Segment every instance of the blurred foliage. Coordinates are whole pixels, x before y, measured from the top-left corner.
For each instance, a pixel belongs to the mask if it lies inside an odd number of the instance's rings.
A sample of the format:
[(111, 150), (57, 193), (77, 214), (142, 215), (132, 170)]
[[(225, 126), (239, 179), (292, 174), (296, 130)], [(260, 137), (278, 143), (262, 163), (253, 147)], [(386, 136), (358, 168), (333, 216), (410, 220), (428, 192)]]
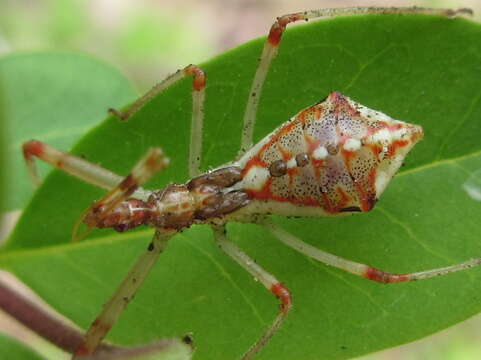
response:
[[(6, 152), (9, 161), (3, 167), (6, 171), (6, 184), (9, 190), (6, 196), (3, 210), (23, 209), (34, 189), (24, 163), (21, 149), (22, 143), (35, 138), (67, 151), (80, 136), (104, 119), (109, 107), (119, 107), (134, 100), (137, 95), (128, 80), (118, 71), (102, 61), (83, 55), (60, 52), (44, 52), (36, 51), (28, 53), (17, 53), (0, 58), (0, 80), (3, 84), (4, 93), (2, 110), (8, 120)], [(52, 169), (39, 160), (40, 169)]]
[[(39, 47), (43, 49), (49, 48), (74, 50), (81, 49), (118, 64), (131, 74), (139, 87), (144, 90), (158, 80), (166, 72), (191, 62), (199, 62), (213, 52), (213, 45), (196, 16), (177, 17), (153, 4), (140, 4), (128, 11), (120, 11), (116, 9), (103, 9), (94, 2), (79, 0), (48, 0), (19, 2), (12, 0), (2, 0), (0, 15), (0, 28), (4, 35), (0, 34), (0, 39), (6, 49), (29, 50)], [(95, 13), (92, 8), (98, 8)]]
[[(7, 123), (5, 118), (4, 95), (5, 90), (3, 81), (0, 76), (0, 165), (0, 209), (3, 209), (4, 204), (5, 188), (5, 179), (6, 169), (9, 165), (9, 160), (6, 156), (6, 147), (5, 136), (7, 132)], [(3, 220), (0, 215), (0, 237), (2, 234)]]

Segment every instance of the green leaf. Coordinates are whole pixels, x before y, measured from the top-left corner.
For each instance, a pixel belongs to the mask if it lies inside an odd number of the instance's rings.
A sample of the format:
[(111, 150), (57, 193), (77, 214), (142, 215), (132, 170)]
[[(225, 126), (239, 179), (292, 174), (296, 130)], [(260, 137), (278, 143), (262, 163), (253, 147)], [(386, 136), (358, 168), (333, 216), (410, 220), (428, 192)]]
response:
[(24, 345), (13, 339), (2, 334), (0, 334), (0, 353), (5, 355), (8, 354), (8, 358), (12, 359), (21, 360), (41, 360), (42, 357)]
[[(3, 88), (1, 78), (0, 79), (0, 163), (5, 164), (7, 163), (6, 152), (6, 138), (5, 134), (6, 130), (6, 123), (4, 107), (3, 98)], [(0, 167), (0, 210), (4, 207), (5, 200), (4, 200), (6, 192), (5, 190), (6, 180), (5, 182), (6, 172), (5, 166)]]
[[(255, 133), (257, 141), (300, 110), (325, 97), (331, 90), (338, 90), (365, 105), (400, 119), (424, 126), (426, 139), (417, 145), (399, 176), (394, 179), (372, 213), (339, 218), (299, 219), (275, 218), (281, 225), (309, 243), (340, 256), (395, 272), (409, 272), (450, 265), (481, 255), (481, 204), (462, 187), (481, 168), (481, 112), (479, 80), (481, 76), (481, 26), (466, 20), (419, 16), (368, 16), (335, 19), (289, 28), (263, 91)], [(229, 224), (229, 237), (292, 290), (294, 309), (284, 325), (261, 353), (259, 359), (346, 359), (418, 339), (470, 317), (481, 310), (481, 268), (424, 281), (391, 285), (374, 283), (319, 264), (280, 244), (258, 225)], [(147, 343), (157, 338), (193, 333), (197, 359), (234, 359), (249, 347), (272, 320), (278, 310), (278, 301), (218, 249), (207, 226), (194, 226), (173, 238), (169, 247), (138, 294), (109, 335), (109, 340), (123, 345)], [(15, 273), (59, 311), (86, 328), (127, 271), (129, 266), (149, 243), (152, 229), (119, 234), (106, 230), (93, 232), (86, 242), (68, 243), (72, 227), (84, 209), (103, 192), (56, 171), (37, 192), (0, 257), (1, 266)], [(191, 106), (189, 78), (154, 99), (125, 124), (111, 118), (81, 140), (73, 152), (124, 175), (148, 148), (159, 144), (172, 159), (172, 165), (149, 184), (152, 188), (187, 180), (187, 160)], [(240, 143), (241, 119), (263, 40), (255, 40), (201, 65), (208, 73), (203, 169), (214, 167), (234, 159)]]
[(100, 61), (84, 55), (54, 52), (34, 52), (8, 55), (0, 59), (0, 92), (3, 114), (6, 121), (7, 133), (6, 157), (8, 161), (5, 169), (7, 193), (0, 210), (22, 209), (33, 192), (33, 187), (22, 158), (21, 147), (22, 143), (33, 138), (47, 142), (52, 145), (67, 150), (81, 136), (104, 118), (109, 107), (120, 106), (134, 99), (136, 94), (128, 80), (116, 69)]

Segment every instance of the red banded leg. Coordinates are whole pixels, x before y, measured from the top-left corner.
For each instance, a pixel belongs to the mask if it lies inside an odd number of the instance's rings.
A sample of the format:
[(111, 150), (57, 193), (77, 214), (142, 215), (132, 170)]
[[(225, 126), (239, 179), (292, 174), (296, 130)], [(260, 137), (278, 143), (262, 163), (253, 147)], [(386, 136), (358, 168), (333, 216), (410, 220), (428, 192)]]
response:
[[(41, 183), (34, 162), (34, 156), (50, 164), (55, 167), (81, 179), (86, 182), (100, 187), (109, 190), (119, 184), (123, 177), (83, 159), (61, 151), (49, 145), (37, 140), (32, 140), (23, 144), (23, 152), (31, 179), (37, 185)], [(202, 135), (203, 120), (206, 76), (203, 70), (194, 65), (190, 65), (185, 68), (176, 72), (157, 85), (123, 112), (112, 109), (109, 110), (123, 120), (127, 120), (134, 113), (153, 97), (164, 89), (171, 85), (182, 78), (189, 75), (193, 75), (193, 106), (189, 160), (189, 174), (192, 178), (199, 173), (199, 168), (201, 157)], [(149, 196), (142, 189), (137, 189), (134, 197), (142, 197)]]
[(144, 253), (139, 257), (115, 292), (104, 306), (100, 314), (91, 325), (86, 334), (84, 343), (79, 346), (72, 359), (92, 354), (97, 348), (101, 342), (120, 316), (122, 312), (145, 280), (159, 256), (164, 250), (170, 237), (171, 237), (177, 232), (173, 230), (163, 230), (157, 229), (151, 242)]
[(86, 182), (100, 187), (109, 190), (118, 184), (122, 179), (122, 177), (93, 163), (87, 161), (83, 159), (61, 151), (47, 144), (37, 140), (31, 140), (23, 144), (23, 153), (27, 166), (28, 171), (33, 183), (38, 186), (41, 182), (35, 164), (35, 157), (48, 163), (55, 167), (80, 179)]
[(412, 273), (399, 274), (391, 273), (363, 264), (351, 261), (331, 254), (316, 248), (306, 243), (288, 232), (281, 227), (274, 224), (267, 220), (262, 223), (268, 230), (282, 242), (305, 255), (321, 262), (327, 265), (335, 267), (346, 271), (358, 276), (371, 280), (383, 283), (393, 283), (425, 279), (433, 277), (445, 275), (450, 273), (468, 269), (481, 264), (481, 258), (474, 259), (461, 263), (450, 266)]
[(117, 116), (122, 120), (126, 121), (135, 113), (155, 96), (162, 91), (173, 84), (186, 76), (193, 76), (192, 103), (192, 112), (191, 131), (188, 166), (189, 172), (189, 176), (192, 178), (200, 173), (199, 168), (201, 159), (202, 143), (202, 133), (204, 113), (204, 106), (206, 77), (205, 72), (196, 65), (190, 65), (169, 76), (161, 82), (156, 85), (149, 91), (137, 100), (128, 108), (124, 111), (120, 112), (114, 109), (108, 110)]
[(254, 78), (251, 87), (244, 115), (241, 145), (239, 156), (243, 155), (246, 151), (252, 147), (253, 132), (256, 118), (258, 104), (265, 79), (272, 61), (276, 57), (283, 33), (288, 24), (301, 20), (306, 20), (320, 18), (327, 18), (350, 15), (379, 14), (422, 14), (452, 17), (459, 15), (472, 15), (471, 9), (461, 9), (457, 10), (424, 8), (414, 7), (395, 8), (373, 7), (360, 7), (358, 8), (340, 8), (311, 10), (297, 13), (289, 14), (280, 17), (273, 23), (264, 46)]
[(292, 306), (291, 295), (288, 289), (273, 276), (261, 267), (252, 259), (235, 245), (235, 244), (227, 239), (225, 226), (213, 227), (215, 238), (222, 250), (261, 283), (280, 300), (281, 304), (279, 313), (270, 326), (248, 351), (242, 356), (242, 360), (252, 359), (265, 345), (278, 329), (288, 314)]
[(193, 86), (192, 101), (193, 103), (190, 138), (188, 168), (190, 177), (192, 178), (200, 174), (200, 166), (202, 151), (202, 137), (204, 113), (205, 87), (206, 83), (206, 77), (204, 71), (194, 65), (191, 65), (184, 69), (185, 74), (194, 75)]

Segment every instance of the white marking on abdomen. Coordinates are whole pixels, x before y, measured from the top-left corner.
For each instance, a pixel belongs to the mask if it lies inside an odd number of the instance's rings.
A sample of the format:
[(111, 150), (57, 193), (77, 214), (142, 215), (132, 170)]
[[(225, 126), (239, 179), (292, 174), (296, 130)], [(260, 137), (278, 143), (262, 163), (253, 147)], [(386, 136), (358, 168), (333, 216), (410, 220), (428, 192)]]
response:
[(252, 166), (244, 177), (242, 181), (241, 188), (248, 190), (252, 190), (259, 191), (263, 188), (270, 176), (270, 174), (268, 170), (262, 167), (256, 166)]
[(323, 159), (327, 157), (328, 153), (326, 148), (322, 146), (319, 146), (313, 151), (312, 156), (314, 159), (319, 160)]
[(344, 143), (343, 148), (348, 151), (356, 151), (360, 149), (361, 147), (361, 141), (357, 139), (353, 138), (350, 138)]
[(289, 169), (297, 167), (297, 163), (295, 157), (293, 157), (287, 161), (286, 165), (288, 169)]

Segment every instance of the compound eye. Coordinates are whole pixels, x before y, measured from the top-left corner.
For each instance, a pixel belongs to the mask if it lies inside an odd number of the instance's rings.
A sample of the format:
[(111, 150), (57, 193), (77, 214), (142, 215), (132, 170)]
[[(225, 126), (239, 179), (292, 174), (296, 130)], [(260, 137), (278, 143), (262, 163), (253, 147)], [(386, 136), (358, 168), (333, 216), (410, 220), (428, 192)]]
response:
[(281, 160), (277, 160), (272, 163), (271, 164), (269, 167), (269, 171), (271, 176), (275, 177), (279, 177), (285, 175), (287, 171), (287, 166), (285, 162)]

